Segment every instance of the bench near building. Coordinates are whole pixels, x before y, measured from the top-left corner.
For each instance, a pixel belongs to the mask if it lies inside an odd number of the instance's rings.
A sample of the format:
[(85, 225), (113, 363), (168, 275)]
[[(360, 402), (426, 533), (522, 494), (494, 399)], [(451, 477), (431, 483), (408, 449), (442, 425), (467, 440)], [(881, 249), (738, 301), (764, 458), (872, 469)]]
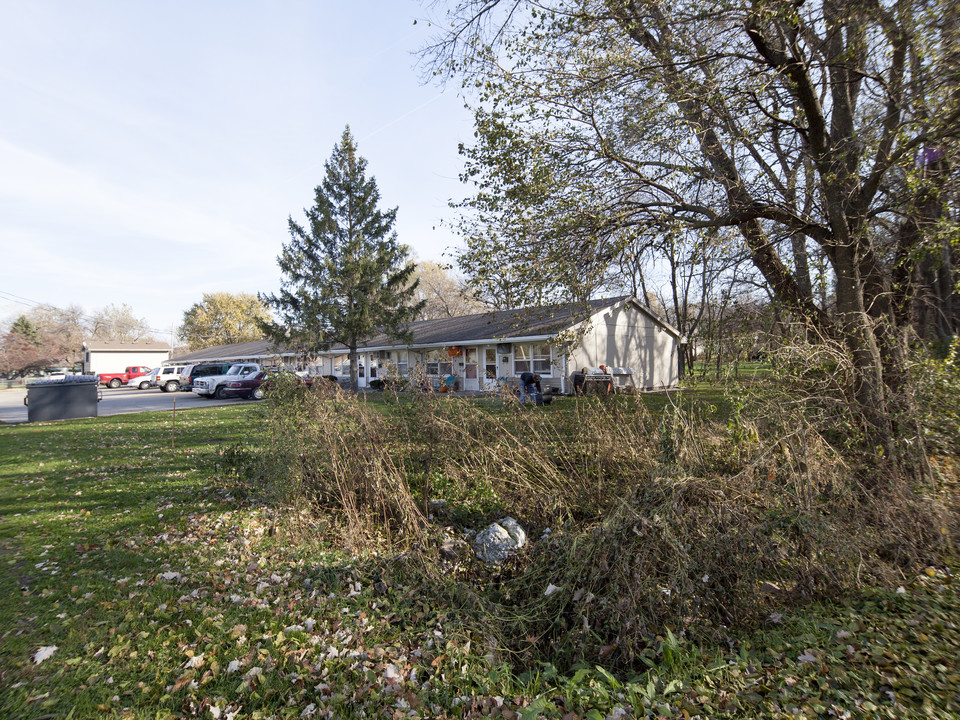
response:
[[(416, 322), (408, 326), (412, 336), (410, 343), (401, 343), (385, 335), (372, 338), (358, 349), (361, 387), (368, 387), (372, 381), (394, 374), (422, 376), (435, 384), (453, 375), (462, 391), (495, 391), (527, 371), (540, 374), (542, 385), (566, 394), (572, 391), (571, 379), (574, 372), (606, 366), (615, 386), (648, 389), (675, 387), (679, 381), (679, 332), (646, 309), (636, 298), (627, 296), (554, 306), (487, 312), (473, 315)], [(166, 364), (217, 361), (251, 361), (309, 371), (310, 375), (331, 375), (349, 379), (349, 358), (343, 346), (314, 352), (309, 357), (261, 341), (206, 349), (175, 358)]]

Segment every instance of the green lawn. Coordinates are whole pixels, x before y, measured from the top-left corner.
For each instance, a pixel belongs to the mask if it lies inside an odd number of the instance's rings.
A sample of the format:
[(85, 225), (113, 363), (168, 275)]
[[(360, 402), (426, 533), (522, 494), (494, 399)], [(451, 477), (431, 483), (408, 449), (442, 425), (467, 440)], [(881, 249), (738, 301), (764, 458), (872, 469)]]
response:
[[(664, 629), (649, 671), (633, 677), (616, 677), (597, 664), (561, 673), (548, 663), (525, 669), (490, 663), (484, 643), (444, 597), (431, 597), (401, 575), (382, 575), (383, 558), (349, 558), (302, 535), (291, 536), (278, 512), (228, 475), (222, 457), (236, 442), (256, 443), (261, 404), (241, 403), (178, 414), (175, 429), (167, 413), (0, 427), (0, 718), (151, 718), (448, 717), (559, 718), (678, 717), (861, 718), (960, 717), (960, 638), (956, 566), (931, 568), (892, 587), (871, 589), (842, 603), (770, 619), (767, 628), (749, 633), (733, 628), (709, 646), (696, 646)], [(704, 412), (722, 412), (723, 398), (709, 389), (699, 396)], [(641, 398), (656, 412), (669, 401), (664, 393)], [(572, 400), (564, 399), (547, 410), (561, 413)]]

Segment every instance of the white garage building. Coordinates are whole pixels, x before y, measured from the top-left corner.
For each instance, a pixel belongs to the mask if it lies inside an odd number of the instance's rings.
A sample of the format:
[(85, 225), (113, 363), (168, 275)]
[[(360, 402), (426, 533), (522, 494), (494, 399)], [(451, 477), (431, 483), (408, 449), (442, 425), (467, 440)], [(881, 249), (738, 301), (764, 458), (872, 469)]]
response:
[(123, 372), (127, 367), (136, 366), (158, 367), (170, 358), (171, 350), (169, 344), (150, 342), (109, 342), (87, 341), (82, 345), (83, 357), (82, 362), (84, 374), (95, 374)]

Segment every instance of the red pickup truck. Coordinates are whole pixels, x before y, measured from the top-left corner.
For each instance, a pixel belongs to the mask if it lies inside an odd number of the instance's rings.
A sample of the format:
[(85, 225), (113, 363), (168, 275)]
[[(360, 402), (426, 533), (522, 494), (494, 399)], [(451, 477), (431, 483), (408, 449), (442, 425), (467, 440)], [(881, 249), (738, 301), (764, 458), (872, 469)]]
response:
[(125, 384), (130, 380), (137, 377), (148, 374), (152, 369), (145, 366), (128, 366), (123, 373), (105, 373), (99, 374), (99, 384), (105, 385), (111, 388), (117, 388)]

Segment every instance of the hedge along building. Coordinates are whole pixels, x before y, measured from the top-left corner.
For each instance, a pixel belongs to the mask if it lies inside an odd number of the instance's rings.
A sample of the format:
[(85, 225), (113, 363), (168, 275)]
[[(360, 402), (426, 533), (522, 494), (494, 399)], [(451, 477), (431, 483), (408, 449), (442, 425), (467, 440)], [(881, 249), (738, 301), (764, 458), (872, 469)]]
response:
[[(679, 380), (679, 332), (647, 309), (633, 296), (622, 297), (545, 307), (489, 312), (466, 316), (421, 321), (408, 325), (413, 339), (407, 344), (383, 335), (372, 338), (358, 349), (361, 370), (360, 387), (391, 374), (420, 375), (435, 383), (452, 375), (464, 391), (491, 391), (528, 370), (541, 375), (543, 385), (569, 393), (572, 372), (602, 365), (613, 369), (615, 383), (643, 389), (675, 387)], [(349, 377), (349, 358), (343, 346), (316, 353), (311, 373)]]

